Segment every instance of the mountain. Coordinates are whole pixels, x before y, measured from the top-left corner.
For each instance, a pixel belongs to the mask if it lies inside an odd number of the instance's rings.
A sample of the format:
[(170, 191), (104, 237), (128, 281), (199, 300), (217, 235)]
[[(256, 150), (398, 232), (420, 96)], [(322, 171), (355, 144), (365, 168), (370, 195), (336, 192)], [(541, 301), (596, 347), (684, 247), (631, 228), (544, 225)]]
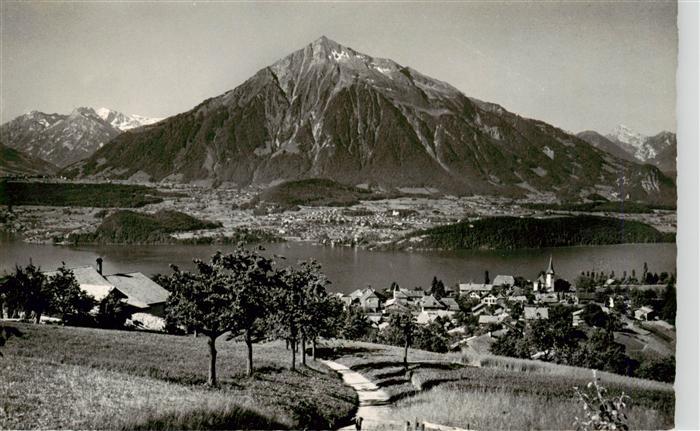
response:
[(620, 125), (612, 132), (606, 136), (593, 131), (580, 132), (577, 136), (594, 146), (619, 158), (636, 162), (650, 164), (657, 167), (666, 174), (675, 177), (676, 169), (676, 158), (677, 148), (676, 135), (671, 132), (665, 131), (653, 136), (645, 136), (630, 129), (624, 125)]
[(161, 118), (149, 118), (136, 115), (129, 115), (106, 108), (100, 108), (96, 110), (97, 115), (113, 127), (122, 131), (130, 130), (137, 127), (153, 124), (161, 120)]
[(69, 115), (49, 114), (33, 111), (18, 117), (0, 126), (0, 139), (6, 146), (13, 148), (33, 157), (40, 158), (60, 167), (63, 167), (92, 155), (96, 150), (118, 135), (124, 130), (158, 121), (135, 116), (129, 116), (102, 108), (99, 113), (88, 107), (80, 107), (73, 110)]
[(46, 175), (55, 173), (59, 168), (45, 161), (28, 155), (6, 146), (0, 143), (0, 177), (9, 176), (23, 176)]
[(577, 133), (576, 136), (597, 148), (610, 154), (618, 158), (629, 161), (634, 162), (636, 161), (633, 154), (631, 154), (622, 147), (619, 142), (614, 142), (608, 138), (597, 132), (593, 131), (582, 131), (584, 132)]
[(467, 97), (454, 87), (387, 59), (374, 58), (323, 37), (263, 69), (231, 91), (205, 101), (192, 109), (145, 128), (129, 129), (82, 162), (65, 171), (66, 175), (81, 177), (196, 182), (212, 184), (267, 185), (286, 180), (326, 178), (348, 185), (368, 185), (377, 188), (432, 187), (448, 193), (520, 196), (548, 192), (564, 197), (577, 197), (595, 192), (615, 196), (654, 200), (675, 199), (675, 186), (658, 169), (620, 160), (551, 125), (518, 116), (500, 106)]

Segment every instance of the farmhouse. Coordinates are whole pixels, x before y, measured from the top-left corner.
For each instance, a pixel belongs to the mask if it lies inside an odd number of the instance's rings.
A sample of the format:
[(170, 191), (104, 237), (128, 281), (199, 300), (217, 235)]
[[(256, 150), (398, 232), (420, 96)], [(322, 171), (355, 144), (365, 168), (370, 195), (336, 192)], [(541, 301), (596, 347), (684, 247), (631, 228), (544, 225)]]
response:
[[(132, 312), (131, 321), (138, 321), (143, 328), (151, 330), (164, 330), (165, 303), (169, 295), (168, 291), (145, 275), (139, 272), (124, 274), (102, 275), (102, 260), (98, 259), (97, 268), (86, 266), (70, 268), (81, 290), (91, 296), (99, 303), (111, 296), (123, 299)], [(43, 273), (48, 277), (55, 275), (58, 271), (51, 271)]]
[(493, 284), (475, 283), (469, 282), (471, 283), (459, 283), (459, 290), (460, 294), (467, 294), (473, 292), (478, 292), (476, 293), (485, 292), (489, 292), (493, 289)]
[(636, 320), (645, 321), (653, 319), (654, 315), (654, 311), (651, 307), (647, 306), (644, 306), (634, 311), (634, 315)]
[(509, 275), (497, 275), (494, 279), (492, 284), (494, 285), (492, 286), (504, 286), (511, 287), (515, 285), (515, 280), (513, 276)]

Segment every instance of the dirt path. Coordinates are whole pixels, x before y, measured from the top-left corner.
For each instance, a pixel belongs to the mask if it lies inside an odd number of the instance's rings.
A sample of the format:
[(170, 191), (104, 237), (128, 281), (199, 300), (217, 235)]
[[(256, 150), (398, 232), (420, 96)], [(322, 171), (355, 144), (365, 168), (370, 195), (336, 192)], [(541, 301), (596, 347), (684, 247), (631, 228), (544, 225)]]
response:
[[(389, 402), (390, 397), (387, 393), (361, 374), (350, 369), (346, 366), (333, 361), (323, 360), (321, 362), (341, 374), (344, 383), (351, 387), (357, 392), (359, 400), (359, 406), (356, 416), (363, 418), (362, 429), (403, 429), (402, 424), (391, 419), (391, 406)], [(354, 430), (356, 426), (352, 425), (341, 429), (348, 430)]]

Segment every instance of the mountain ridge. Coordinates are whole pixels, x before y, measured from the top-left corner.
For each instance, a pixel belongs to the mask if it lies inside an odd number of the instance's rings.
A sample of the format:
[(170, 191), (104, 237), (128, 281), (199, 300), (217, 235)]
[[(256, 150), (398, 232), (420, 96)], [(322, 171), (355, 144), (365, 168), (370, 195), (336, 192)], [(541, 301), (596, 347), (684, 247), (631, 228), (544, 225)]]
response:
[(203, 183), (207, 184), (268, 185), (281, 181), (324, 177), (349, 185), (365, 184), (383, 188), (430, 186), (451, 194), (497, 194), (513, 196), (548, 193), (563, 196), (597, 192), (624, 198), (659, 200), (675, 194), (673, 183), (659, 171), (610, 156), (567, 132), (538, 120), (527, 119), (496, 105), (468, 97), (452, 86), (388, 59), (376, 58), (322, 37), (262, 69), (232, 90), (205, 100), (190, 110), (147, 127), (126, 131), (87, 159), (66, 170), (67, 176)]
[(0, 125), (0, 141), (5, 145), (35, 158), (44, 160), (59, 167), (64, 167), (90, 156), (98, 149), (123, 131), (146, 124), (151, 124), (158, 119), (148, 119), (144, 117), (123, 114), (119, 112), (102, 108), (96, 110), (89, 107), (77, 107), (68, 114), (48, 114), (35, 110)]

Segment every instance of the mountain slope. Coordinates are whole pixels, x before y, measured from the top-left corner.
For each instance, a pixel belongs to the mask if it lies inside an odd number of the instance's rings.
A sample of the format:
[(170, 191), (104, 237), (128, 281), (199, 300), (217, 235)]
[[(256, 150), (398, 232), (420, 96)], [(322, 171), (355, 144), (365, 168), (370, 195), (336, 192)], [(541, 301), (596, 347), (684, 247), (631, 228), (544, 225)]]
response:
[(5, 145), (30, 155), (47, 161), (60, 167), (64, 167), (91, 155), (110, 140), (125, 130), (158, 121), (136, 116), (130, 116), (102, 108), (99, 113), (88, 107), (75, 108), (69, 115), (50, 114), (34, 111), (16, 118), (0, 126), (0, 138)]
[(282, 180), (325, 177), (348, 185), (367, 184), (384, 188), (432, 186), (446, 192), (465, 194), (473, 193), (521, 196), (527, 193), (548, 192), (563, 196), (595, 191), (637, 199), (662, 200), (675, 193), (672, 182), (655, 169), (616, 159), (563, 131), (540, 121), (522, 118), (496, 105), (468, 98), (454, 87), (387, 59), (373, 58), (323, 37), (263, 69), (235, 89), (205, 101), (189, 111), (144, 128), (127, 131), (65, 174), (96, 178), (147, 178), (154, 180), (267, 185)]
[(55, 173), (59, 168), (45, 161), (28, 155), (14, 149), (8, 147), (0, 143), (0, 177), (4, 176), (43, 175), (47, 175)]

